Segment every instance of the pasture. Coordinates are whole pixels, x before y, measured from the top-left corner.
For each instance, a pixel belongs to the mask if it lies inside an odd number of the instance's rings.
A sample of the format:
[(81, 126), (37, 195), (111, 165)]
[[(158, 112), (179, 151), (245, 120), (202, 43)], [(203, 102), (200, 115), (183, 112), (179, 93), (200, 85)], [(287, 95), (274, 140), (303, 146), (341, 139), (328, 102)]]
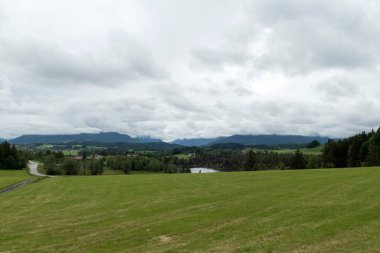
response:
[[(320, 145), (320, 146), (313, 148), (304, 148), (298, 149), (305, 155), (322, 155), (323, 151), (324, 145)], [(297, 149), (280, 149), (276, 150), (269, 150), (275, 152), (279, 154), (294, 154), (296, 150)]]
[(9, 186), (25, 180), (31, 178), (32, 176), (27, 173), (26, 170), (0, 170), (0, 190)]
[(249, 172), (200, 174), (171, 174), (91, 176), (60, 177), (45, 179), (0, 196), (0, 252), (379, 252), (380, 245), (380, 167), (372, 168)]

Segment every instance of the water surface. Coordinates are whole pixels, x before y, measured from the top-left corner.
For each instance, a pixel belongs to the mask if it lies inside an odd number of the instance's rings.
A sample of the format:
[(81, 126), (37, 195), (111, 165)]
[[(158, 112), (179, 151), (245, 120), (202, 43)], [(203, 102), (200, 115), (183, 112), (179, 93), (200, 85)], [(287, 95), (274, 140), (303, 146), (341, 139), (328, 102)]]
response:
[(200, 168), (192, 168), (190, 169), (191, 173), (213, 173), (220, 172), (220, 171), (213, 169), (198, 167)]

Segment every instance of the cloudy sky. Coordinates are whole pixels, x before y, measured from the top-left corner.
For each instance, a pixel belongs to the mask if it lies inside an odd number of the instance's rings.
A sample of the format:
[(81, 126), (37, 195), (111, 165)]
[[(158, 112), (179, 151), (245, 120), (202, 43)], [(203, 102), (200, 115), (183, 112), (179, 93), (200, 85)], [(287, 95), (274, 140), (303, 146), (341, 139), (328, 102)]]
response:
[(31, 1), (11, 0), (0, 0), (0, 137), (12, 138), (22, 134), (44, 134), (116, 131), (134, 136), (149, 136), (172, 140), (176, 138), (203, 137), (237, 134), (318, 134), (333, 137), (342, 137), (377, 127), (380, 123), (380, 3), (376, 0), (307, 0), (194, 0), (190, 1), (180, 0), (80, 0), (35, 0)]

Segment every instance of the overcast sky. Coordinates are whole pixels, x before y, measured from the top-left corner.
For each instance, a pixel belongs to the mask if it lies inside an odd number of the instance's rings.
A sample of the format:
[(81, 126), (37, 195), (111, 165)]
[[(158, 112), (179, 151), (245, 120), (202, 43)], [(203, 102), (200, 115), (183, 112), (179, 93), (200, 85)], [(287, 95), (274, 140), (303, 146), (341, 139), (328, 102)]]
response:
[(67, 0), (63, 1), (53, 0), (0, 0), (0, 137), (12, 138), (22, 134), (44, 134), (116, 131), (134, 136), (149, 136), (172, 140), (176, 138), (203, 137), (238, 134), (316, 134), (334, 137), (341, 137), (378, 127), (380, 123), (380, 3), (376, 0), (286, 0), (191, 0), (135, 0)]

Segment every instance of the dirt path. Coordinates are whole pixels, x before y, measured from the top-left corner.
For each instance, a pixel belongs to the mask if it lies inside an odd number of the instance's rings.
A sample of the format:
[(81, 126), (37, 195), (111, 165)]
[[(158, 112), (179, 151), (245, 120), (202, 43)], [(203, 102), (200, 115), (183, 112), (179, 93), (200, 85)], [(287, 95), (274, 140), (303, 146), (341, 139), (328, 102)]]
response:
[(26, 180), (25, 180), (16, 184), (10, 186), (0, 190), (0, 194), (1, 194), (12, 191), (28, 184), (35, 181), (36, 180), (38, 179), (34, 178), (31, 178)]
[[(37, 178), (31, 178), (10, 186), (3, 189), (0, 189), (0, 194), (6, 193), (14, 190), (24, 186), (28, 184), (37, 180), (39, 179)], [(31, 161), (29, 161), (27, 166), (28, 166), (30, 174), (31, 174), (38, 177), (53, 177), (38, 172), (38, 165), (39, 163)]]

